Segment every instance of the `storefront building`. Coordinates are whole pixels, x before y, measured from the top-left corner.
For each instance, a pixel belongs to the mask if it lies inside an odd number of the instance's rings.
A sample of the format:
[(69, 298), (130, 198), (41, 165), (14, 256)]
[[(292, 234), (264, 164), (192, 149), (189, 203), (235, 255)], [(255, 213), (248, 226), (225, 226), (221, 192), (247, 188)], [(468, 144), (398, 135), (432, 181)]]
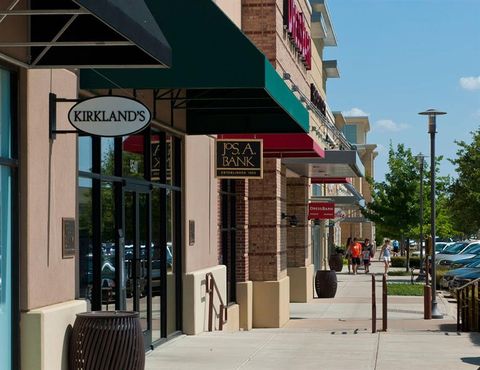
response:
[[(324, 1), (289, 0), (269, 4), (256, 0), (180, 0), (173, 2), (112, 0), (110, 9), (88, 0), (62, 1), (53, 9), (38, 1), (20, 1), (12, 8), (0, 5), (6, 17), (0, 19), (0, 35), (14, 35), (0, 45), (0, 320), (0, 369), (65, 369), (69, 329), (77, 313), (86, 311), (134, 310), (140, 313), (146, 351), (181, 333), (196, 334), (209, 330), (247, 330), (253, 327), (282, 327), (289, 319), (289, 302), (307, 302), (313, 298), (313, 269), (326, 267), (328, 239), (325, 220), (320, 225), (308, 219), (308, 203), (317, 195), (326, 195), (324, 183), (330, 178), (362, 176), (356, 158), (348, 157), (351, 147), (334, 123), (335, 119), (326, 102), (326, 79), (339, 77), (335, 61), (322, 61), (323, 47), (337, 45)], [(146, 106), (153, 119), (144, 131), (109, 137), (74, 130), (67, 119), (72, 105), (105, 96), (128, 97)], [(218, 137), (263, 139), (263, 179), (216, 179), (215, 146)]]
[[(137, 67), (167, 68), (171, 63), (170, 48), (144, 2), (138, 2), (133, 10), (116, 0), (102, 6), (97, 2), (85, 0), (71, 1), (65, 0), (46, 4), (40, 1), (0, 2), (0, 136), (0, 328), (0, 369), (66, 369), (68, 334), (77, 312), (87, 311), (87, 303), (76, 294), (77, 234), (77, 140), (66, 117), (71, 105), (50, 99), (55, 95), (63, 99), (78, 99), (76, 68), (116, 66), (120, 55), (126, 53), (129, 57), (122, 61), (122, 68)], [(68, 132), (55, 134), (51, 130)]]
[(18, 321), (18, 270), (14, 264), (18, 259), (17, 239), (18, 235), (16, 229), (18, 225), (15, 221), (18, 213), (17, 198), (17, 170), (18, 166), (17, 155), (17, 126), (16, 115), (17, 107), (16, 94), (18, 81), (16, 73), (10, 69), (0, 65), (0, 325), (2, 329), (0, 335), (0, 366), (8, 369), (13, 367), (14, 361), (13, 353), (17, 348), (14, 342), (14, 335), (18, 335), (18, 329), (16, 325)]

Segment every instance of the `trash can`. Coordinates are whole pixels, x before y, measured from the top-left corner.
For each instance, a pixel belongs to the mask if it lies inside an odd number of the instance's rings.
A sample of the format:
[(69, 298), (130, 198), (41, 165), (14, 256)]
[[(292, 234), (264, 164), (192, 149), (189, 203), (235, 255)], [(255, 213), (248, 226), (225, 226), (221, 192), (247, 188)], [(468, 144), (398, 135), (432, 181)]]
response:
[(317, 298), (334, 298), (337, 290), (337, 279), (336, 272), (332, 270), (317, 270), (315, 278), (315, 287), (317, 294)]
[(96, 311), (77, 314), (70, 340), (69, 353), (69, 364), (70, 370), (128, 370), (144, 370), (145, 364), (145, 354), (143, 334), (137, 312), (123, 311)]

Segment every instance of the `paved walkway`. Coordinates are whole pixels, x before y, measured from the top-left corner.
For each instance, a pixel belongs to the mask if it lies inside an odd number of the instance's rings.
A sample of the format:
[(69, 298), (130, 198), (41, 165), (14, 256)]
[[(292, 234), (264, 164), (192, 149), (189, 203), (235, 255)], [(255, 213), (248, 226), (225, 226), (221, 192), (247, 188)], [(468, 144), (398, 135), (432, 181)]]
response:
[[(291, 304), (291, 321), (282, 329), (255, 329), (248, 332), (226, 333), (220, 332), (206, 333), (196, 336), (182, 336), (158, 348), (147, 356), (146, 370), (161, 369), (263, 369), (323, 369), (379, 369), (383, 370), (402, 369), (480, 369), (480, 335), (455, 332), (455, 306), (440, 296), (439, 305), (446, 317), (442, 320), (423, 320), (423, 297), (389, 297), (388, 317), (388, 332), (371, 333), (371, 277), (363, 272), (355, 276), (342, 273), (338, 274), (339, 286), (335, 299), (316, 299), (310, 304)], [(371, 269), (381, 278), (382, 264), (375, 262)], [(377, 299), (377, 316), (381, 319), (381, 300)], [(389, 281), (410, 279), (406, 277), (391, 277)], [(377, 297), (381, 297), (381, 285), (377, 283)], [(377, 328), (381, 329), (382, 324), (379, 319)]]

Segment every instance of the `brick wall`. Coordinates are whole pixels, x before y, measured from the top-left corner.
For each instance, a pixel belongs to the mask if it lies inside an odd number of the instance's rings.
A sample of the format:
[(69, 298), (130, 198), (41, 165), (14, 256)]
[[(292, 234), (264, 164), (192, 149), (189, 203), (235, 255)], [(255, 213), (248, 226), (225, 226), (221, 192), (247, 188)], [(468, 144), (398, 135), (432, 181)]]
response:
[[(296, 49), (290, 40), (288, 35), (284, 28), (283, 19), (283, 12), (284, 0), (242, 0), (242, 30), (259, 49), (263, 52), (274, 67), (282, 77), (284, 72), (290, 73), (293, 82), (297, 85), (302, 92), (308, 96), (310, 95), (309, 80), (308, 73), (300, 58)], [(305, 15), (306, 25), (310, 33), (311, 15), (310, 10), (307, 4), (308, 0), (297, 0), (297, 5)]]
[(281, 165), (281, 159), (264, 159), (264, 178), (260, 180), (249, 180), (249, 270), (250, 280), (257, 281), (268, 281), (279, 280), (286, 277), (287, 260), (286, 251), (286, 227), (285, 222), (281, 220), (281, 213), (286, 211), (286, 186), (285, 167)]
[(266, 56), (273, 66), (275, 66), (276, 60), (276, 10), (276, 0), (242, 0), (242, 30), (250, 39)]
[(248, 229), (249, 217), (248, 184), (248, 180), (236, 180), (235, 190), (237, 194), (236, 199), (236, 215), (237, 219), (236, 246), (236, 278), (237, 282), (244, 282), (249, 280), (249, 227)]

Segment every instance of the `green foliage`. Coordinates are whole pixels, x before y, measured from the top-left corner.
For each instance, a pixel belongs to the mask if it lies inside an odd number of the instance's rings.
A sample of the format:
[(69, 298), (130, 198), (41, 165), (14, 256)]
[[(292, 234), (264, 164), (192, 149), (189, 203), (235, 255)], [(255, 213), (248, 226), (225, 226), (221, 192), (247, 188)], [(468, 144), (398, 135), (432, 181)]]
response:
[(455, 227), (467, 235), (476, 234), (480, 228), (480, 219), (479, 215), (480, 201), (480, 128), (472, 134), (472, 142), (455, 141), (459, 148), (457, 151), (457, 158), (449, 161), (455, 165), (458, 178), (454, 180), (450, 187), (450, 206), (454, 221)]
[(419, 182), (417, 170), (417, 162), (410, 149), (405, 147), (403, 144), (399, 144), (395, 150), (392, 144), (390, 144), (388, 165), (390, 170), (383, 182), (375, 183), (370, 178), (370, 184), (372, 188), (372, 202), (362, 209), (363, 215), (374, 222), (384, 235), (388, 235), (392, 238), (399, 239), (418, 223), (419, 207), (416, 195)]
[[(391, 266), (394, 267), (406, 267), (406, 257), (392, 257), (391, 260)], [(410, 257), (410, 267), (415, 269), (419, 269), (420, 265), (420, 258), (418, 257)]]
[(411, 276), (411, 272), (408, 272), (404, 270), (400, 271), (390, 271), (388, 272), (388, 276)]
[[(382, 242), (380, 238), (387, 237), (400, 240), (404, 237), (409, 237), (413, 239), (418, 239), (420, 232), (419, 220), (420, 210), (420, 167), (417, 159), (412, 153), (410, 149), (401, 144), (395, 148), (390, 144), (388, 165), (390, 170), (383, 182), (375, 182), (371, 179), (367, 179), (371, 187), (372, 197), (372, 202), (366, 205), (362, 210), (363, 215), (376, 223), (377, 231), (377, 244)], [(444, 238), (450, 237), (460, 234), (455, 230), (453, 217), (449, 205), (448, 191), (451, 181), (449, 177), (438, 176), (440, 164), (442, 157), (437, 157), (435, 166), (436, 172), (436, 222), (437, 236)], [(431, 191), (430, 170), (428, 163), (424, 162), (423, 171), (423, 234), (427, 235), (430, 231), (430, 195)]]
[(423, 296), (423, 284), (397, 283), (387, 283), (387, 295), (406, 296)]

